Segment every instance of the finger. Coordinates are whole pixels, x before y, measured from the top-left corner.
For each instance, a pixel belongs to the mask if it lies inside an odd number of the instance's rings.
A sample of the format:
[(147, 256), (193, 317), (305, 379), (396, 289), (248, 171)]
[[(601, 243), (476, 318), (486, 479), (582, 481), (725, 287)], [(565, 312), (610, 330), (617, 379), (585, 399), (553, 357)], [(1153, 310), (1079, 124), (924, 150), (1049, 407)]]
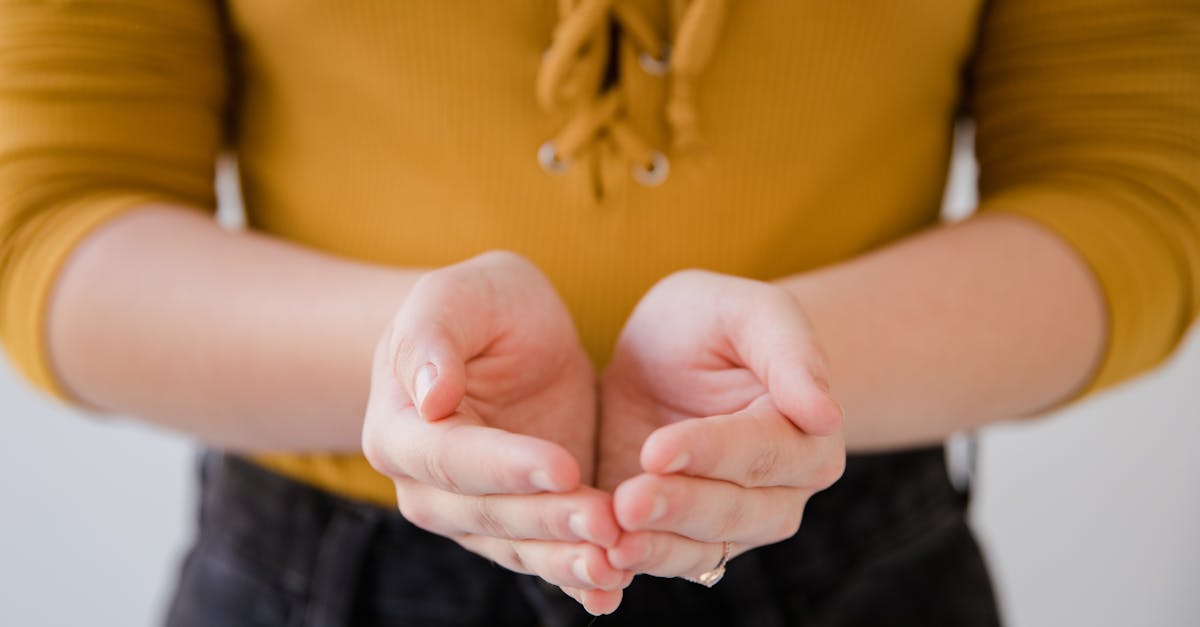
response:
[[(607, 550), (607, 558), (614, 567), (660, 577), (681, 577), (694, 578), (717, 567), (721, 562), (724, 549), (723, 543), (702, 542), (667, 532), (649, 531), (639, 531), (623, 535), (616, 546)], [(731, 544), (729, 559), (748, 549), (735, 544)]]
[(619, 532), (611, 507), (611, 496), (594, 488), (582, 487), (571, 493), (560, 494), (466, 496), (444, 491), (410, 479), (396, 480), (398, 501), (401, 513), (417, 526), (442, 536), (483, 535), (516, 540), (553, 540), (571, 542), (588, 542), (607, 547), (616, 543)]
[(364, 430), (364, 450), (375, 469), (393, 478), (410, 478), (454, 493), (470, 495), (499, 494), (528, 494), (540, 492), (565, 492), (573, 490), (580, 485), (580, 468), (574, 457), (560, 445), (541, 439), (472, 423), (461, 415), (431, 424), (419, 419), (411, 409), (390, 417), (369, 414)]
[(679, 421), (656, 430), (644, 442), (641, 452), (641, 465), (646, 472), (660, 474), (674, 473), (727, 481), (749, 488), (781, 486), (806, 488), (816, 491), (826, 488), (841, 476), (845, 465), (844, 445), (840, 433), (821, 437), (804, 434), (767, 401), (754, 403), (746, 410), (727, 415)]
[(617, 609), (622, 599), (623, 594), (622, 590), (589, 590), (566, 587), (561, 589), (569, 596), (581, 604), (587, 612), (595, 616), (610, 614)]
[[(799, 303), (784, 289), (757, 283), (747, 283), (741, 289), (754, 290), (742, 299), (721, 299), (722, 310), (719, 314), (734, 351), (766, 386), (773, 402), (801, 430), (814, 435), (829, 435), (840, 429), (842, 409), (829, 395), (829, 375), (827, 361)], [(743, 307), (744, 300), (752, 298), (757, 306)]]
[(573, 543), (538, 541), (515, 541), (489, 536), (470, 535), (455, 538), (463, 547), (485, 557), (515, 572), (535, 575), (557, 586), (586, 589), (618, 590), (629, 584), (629, 573), (613, 568), (609, 563), (604, 549), (589, 543)]
[(444, 270), (424, 276), (408, 295), (393, 324), (389, 342), (388, 371), (394, 373), (406, 396), (425, 420), (437, 420), (451, 415), (461, 402), (466, 392), (466, 361), (486, 344), (479, 329), (465, 329), (447, 319), (446, 311), (465, 311), (461, 307), (473, 305), (462, 301), (461, 290), (454, 290), (444, 284)]
[(738, 542), (756, 546), (775, 542), (788, 538), (798, 530), (806, 501), (811, 492), (796, 488), (779, 487), (747, 489), (728, 482), (675, 475), (642, 474), (619, 485), (613, 498), (615, 516), (622, 529), (628, 531), (646, 530), (667, 531), (703, 542)]

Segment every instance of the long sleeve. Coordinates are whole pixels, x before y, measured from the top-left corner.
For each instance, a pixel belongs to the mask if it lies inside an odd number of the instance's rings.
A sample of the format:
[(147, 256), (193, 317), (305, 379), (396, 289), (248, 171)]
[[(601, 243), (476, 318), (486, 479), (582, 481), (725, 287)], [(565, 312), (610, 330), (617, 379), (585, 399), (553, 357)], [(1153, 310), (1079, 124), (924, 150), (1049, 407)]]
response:
[(972, 108), (980, 170), (980, 211), (1005, 211), (1027, 216), (1055, 232), (1078, 251), (1094, 273), (1107, 302), (1109, 334), (1106, 353), (1087, 391), (1103, 388), (1152, 367), (1168, 356), (1196, 317), (1200, 300), (1200, 3), (1195, 0), (995, 0), (985, 14), (973, 74)]
[(228, 89), (220, 17), (212, 0), (141, 0), (56, 2), (25, 0), (0, 0), (0, 337), (11, 360), (26, 377), (44, 389), (62, 395), (47, 356), (45, 319), (57, 274), (75, 246), (93, 229), (127, 210), (149, 202), (163, 201), (201, 208), (213, 207), (213, 167), (222, 139), (222, 120)]

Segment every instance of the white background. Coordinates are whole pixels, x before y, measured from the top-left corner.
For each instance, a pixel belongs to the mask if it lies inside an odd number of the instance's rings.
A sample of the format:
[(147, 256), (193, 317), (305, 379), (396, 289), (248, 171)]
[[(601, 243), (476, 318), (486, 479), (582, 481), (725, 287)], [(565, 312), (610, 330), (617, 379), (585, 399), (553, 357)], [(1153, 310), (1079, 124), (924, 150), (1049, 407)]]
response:
[[(1200, 455), (1194, 454), (1200, 439), (1200, 338), (1194, 337), (1168, 368), (1048, 419), (993, 427), (982, 436), (973, 519), (991, 564), (1007, 623), (1022, 627), (1155, 625), (1163, 627), (1196, 625), (1200, 620)], [(192, 526), (193, 450), (182, 438), (129, 422), (81, 417), (29, 391), (0, 363), (0, 626), (39, 627), (79, 625), (146, 626), (158, 624)], [(947, 201), (952, 214), (971, 205), (973, 168), (963, 147)]]

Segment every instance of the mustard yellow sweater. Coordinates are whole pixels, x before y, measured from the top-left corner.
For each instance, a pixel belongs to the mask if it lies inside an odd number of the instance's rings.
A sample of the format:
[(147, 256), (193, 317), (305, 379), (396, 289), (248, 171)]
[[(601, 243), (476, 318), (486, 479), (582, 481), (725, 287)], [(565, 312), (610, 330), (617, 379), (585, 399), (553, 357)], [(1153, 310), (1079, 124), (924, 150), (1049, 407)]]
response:
[[(45, 351), (45, 302), (63, 261), (92, 228), (137, 205), (164, 200), (212, 210), (214, 158), (226, 147), (237, 154), (250, 227), (342, 256), (401, 266), (438, 266), (501, 246), (525, 254), (546, 271), (570, 306), (589, 351), (602, 363), (626, 314), (651, 282), (676, 269), (694, 266), (758, 278), (778, 277), (851, 257), (936, 223), (955, 119), (964, 111), (976, 120), (982, 211), (1013, 211), (1040, 221), (1074, 246), (1094, 270), (1106, 294), (1111, 324), (1107, 353), (1092, 389), (1119, 381), (1164, 359), (1196, 314), (1200, 295), (1200, 2), (1190, 0), (927, 0), (922, 2), (630, 1), (491, 2), (130, 0), (62, 1), (0, 0), (0, 330), (8, 355), (34, 384), (62, 395)], [(359, 457), (274, 454), (259, 461), (301, 480), (380, 504), (393, 502), (392, 487)]]

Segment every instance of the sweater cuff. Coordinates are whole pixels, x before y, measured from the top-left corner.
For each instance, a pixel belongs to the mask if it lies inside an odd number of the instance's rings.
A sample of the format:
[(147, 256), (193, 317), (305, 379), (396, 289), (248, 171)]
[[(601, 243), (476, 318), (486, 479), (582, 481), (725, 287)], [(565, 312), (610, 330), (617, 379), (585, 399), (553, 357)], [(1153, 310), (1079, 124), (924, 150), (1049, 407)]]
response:
[(1173, 283), (1179, 280), (1179, 269), (1188, 267), (1186, 261), (1177, 258), (1185, 253), (1169, 249), (1170, 238), (1160, 233), (1151, 212), (1142, 212), (1132, 199), (1128, 204), (1069, 191), (1052, 191), (1035, 187), (1010, 190), (984, 200), (979, 211), (1001, 211), (1026, 217), (1055, 233), (1075, 250), (1090, 268), (1104, 296), (1107, 313), (1107, 342), (1104, 354), (1088, 382), (1075, 396), (1080, 398), (1125, 380), (1159, 363), (1170, 354), (1178, 338), (1188, 327), (1186, 292)]
[(170, 201), (160, 196), (131, 193), (93, 196), (38, 213), (20, 226), (3, 245), (3, 273), (0, 277), (0, 331), (9, 359), (24, 377), (39, 388), (67, 401), (73, 400), (59, 380), (49, 356), (47, 327), (49, 308), (59, 274), (77, 246), (94, 230), (127, 211), (147, 205)]

